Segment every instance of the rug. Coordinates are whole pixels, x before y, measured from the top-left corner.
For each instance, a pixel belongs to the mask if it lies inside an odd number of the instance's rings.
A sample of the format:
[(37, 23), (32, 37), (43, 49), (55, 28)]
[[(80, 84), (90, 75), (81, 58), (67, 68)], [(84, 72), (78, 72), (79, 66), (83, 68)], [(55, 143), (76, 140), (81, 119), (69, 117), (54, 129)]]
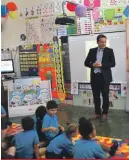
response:
[[(113, 157), (114, 159), (119, 158), (128, 158), (129, 160), (129, 140), (115, 139), (116, 138), (103, 137), (97, 136), (96, 139), (102, 143), (103, 143), (109, 146), (109, 147), (112, 146), (113, 141), (116, 141), (114, 140), (118, 141), (119, 145), (119, 147), (117, 151), (115, 156)], [(22, 129), (21, 125), (13, 123), (12, 125), (8, 130), (8, 136), (12, 135), (16, 135), (17, 133), (22, 131)], [(73, 141), (74, 143), (82, 137), (79, 135), (77, 137), (73, 138)], [(107, 156), (108, 157), (109, 157), (108, 153)]]

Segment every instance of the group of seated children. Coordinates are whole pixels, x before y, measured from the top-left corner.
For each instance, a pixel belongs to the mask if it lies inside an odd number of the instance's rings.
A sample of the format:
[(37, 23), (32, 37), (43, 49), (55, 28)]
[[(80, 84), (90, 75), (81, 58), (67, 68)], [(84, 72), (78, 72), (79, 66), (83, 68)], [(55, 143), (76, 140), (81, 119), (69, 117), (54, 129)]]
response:
[[(107, 158), (106, 154), (107, 152), (111, 155), (109, 156), (114, 156), (116, 151), (118, 147), (118, 143), (115, 141), (111, 147), (106, 146), (95, 139), (96, 135), (96, 130), (95, 128), (90, 121), (83, 117), (79, 119), (79, 125), (74, 124), (70, 124), (64, 132), (64, 130), (63, 126), (59, 125), (58, 120), (56, 115), (58, 106), (56, 102), (52, 100), (48, 102), (46, 108), (43, 106), (38, 107), (33, 118), (29, 117), (24, 117), (21, 122), (23, 129), (23, 131), (15, 135), (12, 140), (12, 146), (14, 146), (16, 150), (16, 151), (15, 155), (6, 152), (6, 155), (17, 158), (27, 158), (32, 159), (41, 157), (40, 152), (41, 147), (45, 147), (43, 151), (44, 151), (45, 157), (48, 159), (52, 159), (73, 158), (77, 158), (96, 159)], [(78, 132), (81, 135), (81, 139), (73, 143), (72, 138), (77, 136)], [(47, 143), (39, 143), (42, 142), (42, 141)]]

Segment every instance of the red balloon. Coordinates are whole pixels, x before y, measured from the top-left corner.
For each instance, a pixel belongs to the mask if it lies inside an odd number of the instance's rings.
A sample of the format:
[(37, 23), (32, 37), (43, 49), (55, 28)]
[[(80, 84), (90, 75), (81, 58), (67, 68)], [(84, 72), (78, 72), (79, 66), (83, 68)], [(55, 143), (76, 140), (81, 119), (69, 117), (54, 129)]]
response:
[(74, 12), (77, 5), (75, 4), (69, 3), (68, 1), (67, 5), (66, 5), (68, 10), (72, 12)]
[(9, 2), (6, 4), (6, 9), (7, 7), (8, 11), (16, 11), (17, 9), (17, 7), (15, 3), (13, 2)]

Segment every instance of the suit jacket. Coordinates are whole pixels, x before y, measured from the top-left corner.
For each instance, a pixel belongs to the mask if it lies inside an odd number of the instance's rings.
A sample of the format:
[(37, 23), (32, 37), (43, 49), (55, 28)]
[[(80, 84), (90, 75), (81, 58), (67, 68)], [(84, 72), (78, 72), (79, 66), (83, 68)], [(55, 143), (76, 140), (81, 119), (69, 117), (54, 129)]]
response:
[[(105, 82), (109, 84), (112, 80), (112, 74), (111, 69), (113, 66), (114, 68), (116, 64), (115, 62), (115, 58), (114, 54), (113, 49), (106, 47), (103, 52), (102, 65), (101, 69), (103, 77), (104, 77)], [(93, 48), (92, 50), (91, 48), (86, 59), (84, 63), (85, 66), (91, 68), (91, 83), (93, 79), (93, 74), (95, 74), (94, 71), (93, 63), (95, 63), (97, 59), (97, 49), (99, 48)]]

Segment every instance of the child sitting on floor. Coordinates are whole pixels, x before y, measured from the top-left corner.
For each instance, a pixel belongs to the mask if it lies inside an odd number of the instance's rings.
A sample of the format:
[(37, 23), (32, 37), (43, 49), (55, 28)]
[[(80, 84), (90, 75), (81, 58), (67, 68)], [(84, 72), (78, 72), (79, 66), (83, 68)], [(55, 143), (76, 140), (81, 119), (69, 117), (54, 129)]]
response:
[(78, 129), (77, 125), (73, 124), (72, 124), (70, 125), (69, 125), (67, 130), (62, 134), (53, 139), (47, 147), (46, 156), (47, 159), (53, 159), (57, 158), (58, 159), (62, 159), (63, 157), (68, 158), (72, 158), (73, 156), (74, 150), (74, 146), (72, 142), (72, 137), (75, 137), (77, 134)]
[[(79, 119), (79, 133), (81, 134), (82, 138), (83, 139), (81, 139), (77, 141), (76, 140), (75, 147), (75, 151), (74, 158), (81, 158), (86, 159), (84, 158), (95, 159), (95, 158), (98, 159), (107, 158), (106, 154), (98, 142), (92, 138), (95, 138), (96, 134), (96, 130), (94, 126), (93, 126), (91, 122), (83, 117)], [(115, 142), (110, 149), (109, 152), (111, 155), (115, 154), (116, 151), (118, 147), (118, 143)]]
[(48, 142), (49, 142), (57, 136), (63, 131), (64, 131), (64, 128), (58, 124), (58, 120), (56, 115), (58, 106), (56, 102), (52, 100), (48, 102), (46, 107), (47, 109), (47, 114), (44, 116), (42, 126), (42, 132), (45, 133), (45, 137), (47, 138)]
[(36, 110), (35, 112), (35, 116), (33, 117), (35, 124), (35, 128), (37, 132), (39, 139), (40, 142), (43, 141), (47, 140), (45, 138), (45, 134), (41, 131), (42, 129), (42, 121), (46, 113), (47, 113), (46, 109), (47, 108), (43, 106), (39, 106)]
[(16, 151), (16, 158), (25, 158), (27, 159), (40, 158), (39, 153), (39, 147), (38, 149), (39, 139), (37, 133), (34, 129), (34, 120), (30, 117), (24, 117), (21, 122), (22, 126), (24, 130), (24, 131), (21, 132), (16, 135), (15, 136), (13, 140), (12, 140), (14, 145), (15, 143)]

